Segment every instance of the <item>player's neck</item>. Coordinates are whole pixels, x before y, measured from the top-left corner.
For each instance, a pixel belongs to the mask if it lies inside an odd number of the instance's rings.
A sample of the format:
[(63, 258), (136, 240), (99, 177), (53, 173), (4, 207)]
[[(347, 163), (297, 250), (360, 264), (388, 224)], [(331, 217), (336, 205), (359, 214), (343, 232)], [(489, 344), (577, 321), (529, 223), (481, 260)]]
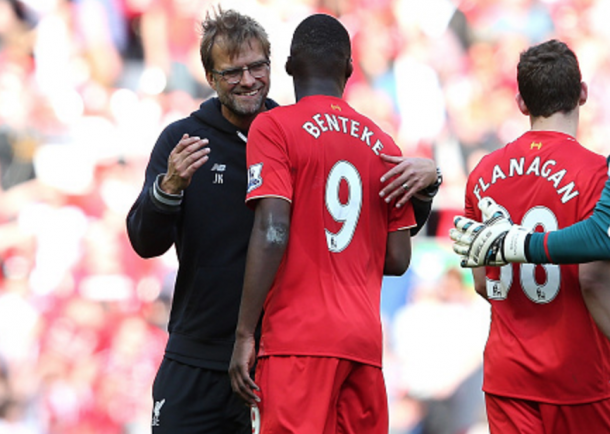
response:
[(324, 79), (313, 77), (306, 80), (297, 80), (295, 77), (295, 90), (296, 100), (298, 101), (302, 98), (314, 95), (320, 95), (333, 96), (338, 98), (342, 98), (344, 89), (343, 85), (333, 80)]
[(576, 110), (567, 114), (559, 112), (554, 114), (549, 117), (530, 117), (531, 129), (533, 131), (554, 131), (563, 133), (571, 136), (576, 137), (578, 130), (578, 122), (579, 118), (578, 114), (578, 110)]

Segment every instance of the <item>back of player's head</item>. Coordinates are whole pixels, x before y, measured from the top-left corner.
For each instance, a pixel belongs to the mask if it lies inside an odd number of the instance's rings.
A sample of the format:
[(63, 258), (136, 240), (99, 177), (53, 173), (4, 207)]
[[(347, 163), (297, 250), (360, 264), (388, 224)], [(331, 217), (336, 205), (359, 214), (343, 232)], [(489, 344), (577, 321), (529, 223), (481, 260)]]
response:
[(205, 70), (209, 72), (215, 68), (212, 50), (215, 43), (222, 41), (222, 47), (228, 54), (232, 58), (238, 56), (245, 45), (255, 40), (260, 42), (264, 54), (268, 61), (270, 57), (270, 42), (267, 34), (263, 27), (255, 20), (250, 17), (233, 10), (224, 10), (218, 6), (218, 10), (213, 15), (208, 11), (204, 20), (201, 24), (202, 36), (200, 44), (200, 56)]
[(293, 64), (293, 75), (300, 73), (314, 74), (318, 72), (326, 76), (336, 73), (344, 75), (345, 67), (351, 60), (351, 44), (349, 35), (345, 27), (334, 17), (324, 14), (314, 14), (302, 21), (294, 31), (290, 52)]
[(565, 43), (555, 40), (549, 41), (533, 46), (521, 53), (518, 68), (517, 79), (520, 94), (531, 116), (538, 117), (548, 117), (557, 112), (567, 113), (578, 107), (581, 90), (581, 82), (582, 78), (576, 54)]

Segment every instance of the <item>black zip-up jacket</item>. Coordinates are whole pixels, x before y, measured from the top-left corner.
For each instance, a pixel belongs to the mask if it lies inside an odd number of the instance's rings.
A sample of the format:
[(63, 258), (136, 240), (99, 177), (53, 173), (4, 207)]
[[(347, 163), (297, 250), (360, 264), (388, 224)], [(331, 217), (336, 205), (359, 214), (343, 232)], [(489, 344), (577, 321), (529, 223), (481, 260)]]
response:
[[(194, 366), (227, 371), (232, 351), (244, 276), (247, 248), (253, 221), (253, 213), (245, 204), (247, 181), (245, 131), (241, 131), (222, 116), (218, 98), (212, 98), (201, 104), (200, 108), (188, 117), (172, 123), (162, 131), (152, 151), (146, 171), (143, 189), (127, 216), (127, 229), (133, 249), (144, 258), (159, 256), (175, 245), (179, 262), (168, 329), (169, 337), (165, 353), (166, 357)], [(152, 195), (154, 181), (158, 175), (166, 172), (168, 156), (184, 134), (209, 139), (210, 159), (194, 173), (191, 184), (185, 189), (181, 206), (166, 206)], [(269, 109), (278, 105), (268, 98), (265, 105)]]

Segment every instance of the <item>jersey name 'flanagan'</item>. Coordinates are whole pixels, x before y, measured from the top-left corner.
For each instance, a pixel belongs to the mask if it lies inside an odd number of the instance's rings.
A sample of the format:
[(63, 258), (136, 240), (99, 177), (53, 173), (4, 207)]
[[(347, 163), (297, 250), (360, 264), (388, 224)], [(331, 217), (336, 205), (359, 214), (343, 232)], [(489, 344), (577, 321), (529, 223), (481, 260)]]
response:
[(315, 138), (319, 138), (321, 134), (332, 131), (344, 133), (358, 139), (367, 144), (376, 155), (380, 154), (384, 146), (379, 139), (373, 138), (374, 132), (369, 129), (366, 125), (361, 125), (361, 123), (343, 116), (339, 116), (332, 114), (325, 113), (323, 114), (316, 114), (312, 117), (313, 121), (306, 121), (302, 126), (303, 129)]
[(548, 182), (552, 183), (563, 204), (579, 195), (574, 182), (562, 183), (563, 179), (567, 174), (567, 169), (559, 169), (556, 167), (557, 161), (550, 159), (543, 162), (538, 155), (526, 166), (525, 157), (518, 158), (513, 158), (508, 161), (508, 168), (503, 168), (497, 164), (493, 166), (491, 173), (480, 177), (472, 190), (479, 200), (483, 197), (483, 193), (492, 185), (500, 181), (517, 176), (527, 176), (531, 175), (545, 178)]

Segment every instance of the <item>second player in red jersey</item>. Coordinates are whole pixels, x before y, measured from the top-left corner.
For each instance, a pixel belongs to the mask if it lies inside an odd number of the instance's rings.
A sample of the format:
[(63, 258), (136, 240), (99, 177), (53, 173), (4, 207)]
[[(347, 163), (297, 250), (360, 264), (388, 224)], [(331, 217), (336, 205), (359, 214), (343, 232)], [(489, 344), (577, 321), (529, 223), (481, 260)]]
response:
[[(333, 17), (319, 13), (306, 19), (295, 30), (286, 70), (294, 79), (297, 104), (272, 110), (256, 119), (250, 130), (247, 151), (249, 177), (247, 204), (255, 208), (255, 221), (249, 247), (242, 300), (230, 373), (233, 389), (259, 411), (262, 432), (374, 434), (388, 431), (387, 398), (382, 370), (382, 330), (380, 316), (380, 293), (383, 274), (400, 275), (407, 270), (411, 254), (410, 228), (417, 225), (411, 203), (398, 207), (380, 197), (381, 179), (388, 168), (380, 154), (399, 156), (400, 152), (394, 141), (369, 119), (353, 110), (341, 97), (347, 80), (352, 72), (350, 39), (346, 29)], [(264, 309), (259, 357), (254, 382), (248, 375), (255, 358), (253, 335), (255, 324)]]
[[(578, 265), (534, 264), (516, 263), (498, 267), (473, 269), (476, 290), (491, 303), (491, 327), (484, 355), (484, 383), (491, 434), (543, 433), (566, 434), (578, 432), (610, 432), (610, 342), (598, 327), (587, 309), (580, 282), (582, 275)], [(483, 198), (490, 198), (501, 204), (514, 223), (536, 231), (553, 231), (567, 226), (590, 216), (605, 184), (607, 168), (605, 158), (583, 147), (576, 139), (579, 108), (586, 101), (588, 89), (581, 79), (576, 56), (566, 45), (558, 41), (549, 41), (522, 52), (518, 68), (519, 93), (517, 100), (520, 110), (530, 117), (531, 129), (516, 140), (484, 157), (469, 175), (466, 189), (465, 216), (476, 221), (483, 220), (477, 203)]]
[[(261, 355), (318, 355), (345, 358), (381, 367), (382, 350), (379, 298), (388, 232), (412, 227), (415, 223), (410, 203), (401, 208), (389, 207), (378, 195), (381, 176), (387, 168), (379, 157), (380, 152), (397, 156), (400, 151), (390, 136), (384, 133), (370, 120), (359, 114), (340, 98), (319, 95), (303, 98), (296, 105), (281, 107), (259, 117), (252, 129), (247, 159), (250, 172), (247, 202), (271, 196), (284, 198), (292, 204), (290, 242), (264, 309)], [(273, 327), (278, 324), (290, 324), (290, 327)]]
[[(610, 344), (593, 322), (582, 298), (578, 276), (578, 265), (555, 265), (511, 264), (503, 267), (487, 267), (486, 290), (488, 300), (492, 303), (492, 324), (485, 352), (485, 366), (484, 391), (500, 395), (560, 404), (577, 404), (610, 397)], [(547, 231), (562, 228), (591, 215), (603, 187), (607, 171), (605, 158), (586, 149), (565, 133), (530, 131), (503, 148), (483, 158), (469, 176), (466, 199), (466, 216), (475, 220), (481, 217), (477, 205), (482, 194), (500, 201), (514, 221), (531, 228), (539, 228)]]

